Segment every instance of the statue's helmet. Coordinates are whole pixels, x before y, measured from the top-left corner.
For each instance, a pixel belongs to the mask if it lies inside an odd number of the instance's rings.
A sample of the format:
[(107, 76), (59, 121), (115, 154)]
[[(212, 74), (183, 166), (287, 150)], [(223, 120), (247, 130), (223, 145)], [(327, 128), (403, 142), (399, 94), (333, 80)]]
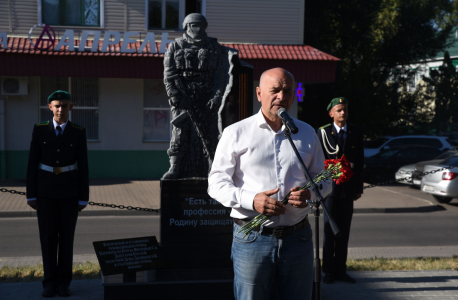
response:
[(206, 28), (208, 25), (208, 23), (206, 19), (202, 14), (198, 13), (192, 13), (188, 15), (187, 15), (184, 20), (182, 26), (183, 24), (183, 29), (186, 30), (187, 28), (187, 24), (192, 23), (198, 23), (200, 22), (205, 23)]

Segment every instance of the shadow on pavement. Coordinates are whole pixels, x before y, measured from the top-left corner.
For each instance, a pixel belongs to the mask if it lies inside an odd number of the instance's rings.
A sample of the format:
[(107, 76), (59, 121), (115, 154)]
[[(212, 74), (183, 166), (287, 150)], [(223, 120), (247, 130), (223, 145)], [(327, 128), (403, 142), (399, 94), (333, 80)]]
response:
[[(436, 276), (414, 277), (382, 277), (372, 278), (374, 277), (368, 278), (358, 278), (358, 283), (369, 282), (383, 282), (412, 283), (425, 283), (423, 284), (431, 283), (435, 283), (448, 282), (451, 280), (458, 280), (458, 275), (456, 276)], [(423, 285), (422, 290), (431, 289), (443, 289), (458, 290), (458, 287), (447, 287), (443, 286), (439, 287), (424, 287)], [(403, 288), (399, 290), (404, 290)]]
[(387, 208), (385, 209), (385, 213), (411, 213), (426, 212), (431, 212), (444, 211), (448, 210), (441, 205), (432, 205), (430, 206), (413, 207), (399, 208)]

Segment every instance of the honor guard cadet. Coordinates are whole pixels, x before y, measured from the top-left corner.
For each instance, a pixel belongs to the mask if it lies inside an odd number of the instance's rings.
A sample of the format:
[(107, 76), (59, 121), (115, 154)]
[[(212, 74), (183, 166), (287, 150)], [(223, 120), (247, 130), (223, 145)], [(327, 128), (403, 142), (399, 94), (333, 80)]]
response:
[(326, 159), (340, 159), (344, 154), (350, 162), (354, 174), (351, 179), (347, 182), (337, 185), (333, 181), (333, 191), (325, 198), (325, 203), (332, 217), (337, 224), (341, 232), (341, 236), (337, 238), (333, 235), (328, 218), (324, 216), (323, 266), (322, 270), (325, 274), (323, 281), (325, 283), (332, 283), (336, 280), (352, 283), (357, 282), (346, 273), (346, 264), (348, 249), (348, 243), (353, 210), (353, 202), (361, 197), (363, 190), (363, 167), (364, 163), (363, 142), (363, 134), (360, 128), (347, 122), (348, 114), (348, 100), (343, 97), (333, 98), (327, 108), (329, 115), (333, 120), (333, 122), (319, 128), (317, 133)]
[(86, 132), (84, 128), (68, 120), (69, 113), (72, 109), (71, 96), (68, 92), (58, 90), (48, 97), (48, 106), (54, 116), (52, 120), (39, 123), (34, 126), (30, 148), (27, 172), (27, 197), (28, 205), (37, 210), (37, 214), (44, 270), (43, 288), (42, 297), (53, 297), (56, 292), (63, 297), (70, 296), (69, 286), (72, 279), (73, 247), (74, 235), (78, 214), (88, 204), (89, 194), (88, 166)]

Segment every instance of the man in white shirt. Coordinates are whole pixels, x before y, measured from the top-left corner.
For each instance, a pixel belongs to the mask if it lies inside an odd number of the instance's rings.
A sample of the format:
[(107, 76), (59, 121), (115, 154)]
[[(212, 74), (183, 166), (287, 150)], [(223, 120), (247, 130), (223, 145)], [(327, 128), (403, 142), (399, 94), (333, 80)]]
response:
[[(307, 182), (289, 142), (283, 134), (285, 127), (277, 115), (278, 109), (283, 107), (289, 110), (294, 100), (294, 77), (288, 72), (280, 67), (263, 72), (256, 95), (261, 104), (261, 109), (256, 115), (229, 126), (224, 131), (218, 145), (209, 177), (209, 195), (227, 207), (232, 207), (231, 215), (234, 219), (232, 255), (235, 276), (234, 283), (234, 294), (236, 299), (268, 299), (274, 279), (277, 283), (277, 298), (290, 300), (299, 299), (310, 299), (311, 295), (313, 272), (313, 251), (312, 232), (306, 216), (311, 210), (306, 201), (317, 197), (309, 190), (298, 190)], [(303, 122), (295, 120), (299, 133), (291, 136), (312, 178), (324, 169), (324, 156), (318, 139), (312, 127)], [(247, 236), (238, 232), (241, 227), (260, 213), (271, 216), (270, 220), (263, 226), (254, 230)], [(325, 197), (331, 190), (331, 184), (328, 180), (322, 184), (322, 196)], [(280, 202), (290, 190), (291, 192), (287, 206)]]

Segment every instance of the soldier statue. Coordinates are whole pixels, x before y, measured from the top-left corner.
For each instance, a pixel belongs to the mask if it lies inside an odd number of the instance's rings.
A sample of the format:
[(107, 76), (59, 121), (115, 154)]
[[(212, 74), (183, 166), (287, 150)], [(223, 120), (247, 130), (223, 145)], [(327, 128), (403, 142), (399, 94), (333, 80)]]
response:
[(170, 158), (170, 169), (163, 175), (163, 179), (173, 179), (207, 177), (221, 132), (221, 111), (224, 106), (224, 101), (231, 88), (231, 57), (238, 54), (234, 50), (223, 46), (218, 43), (216, 38), (207, 37), (206, 30), (208, 24), (206, 19), (203, 15), (196, 13), (191, 13), (184, 19), (183, 26), (185, 33), (170, 44), (165, 54), (164, 61), (164, 82), (172, 112), (172, 122), (173, 127), (170, 147), (167, 152)]

